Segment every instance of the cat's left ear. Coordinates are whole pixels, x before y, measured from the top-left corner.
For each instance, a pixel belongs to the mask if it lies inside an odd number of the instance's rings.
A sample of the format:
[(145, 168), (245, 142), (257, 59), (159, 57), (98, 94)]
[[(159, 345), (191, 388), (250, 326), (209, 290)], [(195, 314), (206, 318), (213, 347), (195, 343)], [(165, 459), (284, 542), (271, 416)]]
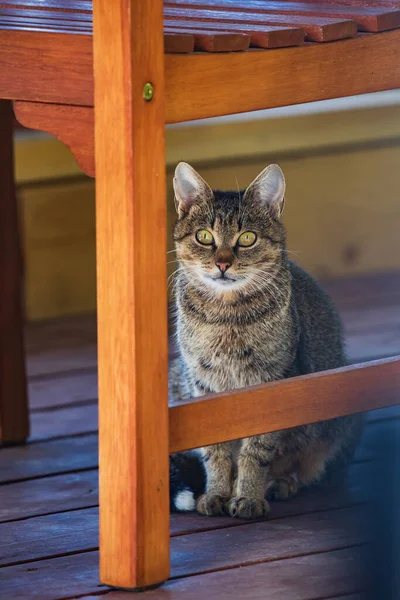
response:
[(265, 168), (248, 187), (245, 192), (244, 198), (249, 199), (271, 211), (274, 215), (279, 218), (283, 212), (285, 191), (286, 187), (284, 175), (280, 167), (276, 164), (272, 164)]
[(214, 196), (212, 190), (202, 177), (187, 163), (181, 162), (176, 166), (173, 182), (175, 197), (175, 206), (180, 218), (187, 214), (194, 205), (211, 199)]

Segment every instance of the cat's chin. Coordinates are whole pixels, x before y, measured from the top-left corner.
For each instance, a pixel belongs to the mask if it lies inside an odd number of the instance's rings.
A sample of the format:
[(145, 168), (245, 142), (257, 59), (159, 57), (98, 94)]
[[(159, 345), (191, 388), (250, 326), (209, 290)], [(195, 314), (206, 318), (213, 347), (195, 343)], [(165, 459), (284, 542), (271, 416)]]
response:
[(225, 278), (217, 277), (212, 277), (208, 276), (204, 278), (204, 282), (208, 285), (210, 289), (218, 294), (222, 294), (231, 293), (239, 290), (241, 286), (241, 282), (235, 279), (231, 278), (223, 277)]

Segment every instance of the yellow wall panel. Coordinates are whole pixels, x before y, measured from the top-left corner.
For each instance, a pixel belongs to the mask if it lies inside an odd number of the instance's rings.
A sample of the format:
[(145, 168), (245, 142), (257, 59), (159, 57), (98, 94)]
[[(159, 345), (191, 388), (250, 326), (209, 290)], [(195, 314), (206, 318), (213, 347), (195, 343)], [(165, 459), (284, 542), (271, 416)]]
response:
[(60, 182), (56, 185), (40, 185), (19, 189), (19, 196), (22, 218), (22, 227), (25, 263), (25, 298), (27, 318), (33, 320), (92, 311), (95, 307), (95, 238), (94, 207), (94, 185), (90, 179), (68, 183)]

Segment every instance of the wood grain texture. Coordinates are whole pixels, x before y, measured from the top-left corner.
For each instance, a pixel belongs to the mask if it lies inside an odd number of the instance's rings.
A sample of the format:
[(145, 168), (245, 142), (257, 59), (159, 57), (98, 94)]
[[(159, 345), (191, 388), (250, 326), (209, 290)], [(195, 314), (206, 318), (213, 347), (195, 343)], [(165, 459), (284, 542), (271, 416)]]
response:
[(1, 569), (3, 578), (1, 592), (4, 598), (11, 598), (15, 600), (27, 600), (27, 590), (29, 590), (29, 600), (55, 600), (79, 598), (84, 594), (95, 594), (107, 591), (107, 588), (99, 583), (98, 561), (99, 557), (97, 552), (88, 552), (83, 554), (79, 553), (71, 556), (52, 558), (35, 562), (31, 564), (23, 564)]
[[(67, 472), (94, 468), (98, 466), (97, 451), (97, 412), (94, 406), (69, 407), (68, 411), (63, 410), (43, 411), (38, 414), (38, 431), (33, 430), (33, 438), (37, 437), (40, 430), (40, 441), (17, 448), (4, 448), (0, 454), (0, 482), (9, 482)], [(368, 412), (368, 426), (366, 427), (362, 444), (358, 447), (355, 457), (355, 461), (364, 461), (371, 460), (379, 456), (381, 440), (386, 433), (399, 429), (400, 406)], [(53, 438), (56, 433), (61, 433), (70, 437)], [(60, 421), (65, 421), (61, 429), (57, 426)], [(74, 415), (74, 419), (68, 416), (68, 412)], [(93, 430), (86, 435), (85, 430)], [(45, 424), (40, 422), (42, 416)], [(84, 426), (78, 426), (84, 421)], [(52, 423), (57, 424), (52, 429)]]
[(23, 296), (21, 251), (16, 197), (15, 190), (12, 130), (13, 116), (11, 103), (0, 100), (0, 287), (1, 291), (0, 300), (0, 442), (23, 442), (29, 434), (29, 427), (23, 334), (22, 300)]
[[(400, 84), (400, 30), (374, 35), (365, 35), (352, 39), (324, 45), (311, 45), (267, 52), (257, 50), (231, 55), (195, 55), (166, 57), (166, 119), (168, 123), (268, 108), (397, 88)], [(257, 94), (237, 94), (237, 89), (251, 89), (255, 80), (257, 84)], [(179, 93), (184, 84), (185, 94)], [(233, 72), (236, 76), (232, 79), (228, 74)]]
[[(60, 33), (72, 36), (83, 35), (92, 35), (92, 16), (91, 12), (82, 12), (73, 9), (67, 10), (46, 10), (46, 6), (31, 3), (30, 8), (24, 7), (22, 12), (20, 7), (0, 4), (0, 30), (14, 30), (18, 36), (18, 31), (32, 31), (38, 36), (43, 33)], [(164, 50), (168, 53), (187, 53), (194, 51), (194, 38), (189, 34), (184, 34), (169, 32), (164, 34)], [(59, 40), (61, 44), (63, 40)]]
[(79, 435), (96, 432), (98, 427), (97, 422), (98, 410), (97, 403), (89, 404), (61, 408), (55, 411), (53, 410), (37, 412), (31, 414), (31, 432), (30, 441), (37, 441), (74, 435)]
[[(1, 589), (5, 597), (15, 600), (26, 600), (26, 590), (29, 589), (32, 600), (53, 600), (61, 598), (81, 597), (86, 594), (90, 596), (90, 600), (132, 600), (136, 598), (167, 599), (201, 600), (205, 596), (226, 600), (234, 598), (245, 598), (251, 600), (263, 600), (268, 589), (268, 600), (308, 600), (318, 598), (329, 598), (336, 594), (342, 595), (362, 589), (363, 568), (361, 548), (357, 547), (279, 561), (267, 562), (173, 580), (167, 583), (165, 587), (147, 592), (139, 596), (121, 591), (116, 591), (103, 595), (96, 595), (107, 590), (98, 583), (97, 552), (92, 552), (38, 561), (31, 565), (22, 564), (3, 568), (2, 574), (6, 580)], [(46, 580), (46, 587), (41, 583)]]
[(15, 102), (14, 107), (15, 115), (20, 124), (26, 127), (46, 132), (55, 136), (70, 149), (81, 169), (88, 175), (94, 177), (94, 112), (91, 108), (72, 106), (54, 105), (45, 103)]
[(350, 367), (308, 375), (286, 380), (201, 398), (182, 401), (170, 408), (170, 452), (176, 452), (187, 449), (283, 429), (349, 414), (382, 408), (400, 402), (398, 390), (400, 379), (400, 356)]
[[(97, 0), (94, 5), (94, 54), (96, 125), (95, 145), (96, 167), (97, 294), (98, 302), (100, 518), (100, 568), (102, 582), (124, 588), (143, 587), (164, 581), (169, 575), (169, 528), (168, 411), (167, 389), (168, 352), (166, 269), (166, 197), (164, 131), (165, 118), (164, 109), (163, 5), (161, 0), (150, 0), (144, 3), (133, 0), (118, 0), (111, 5), (107, 0)], [(151, 81), (155, 94), (150, 102), (145, 102), (142, 86)]]
[[(193, 36), (194, 40), (195, 49), (200, 51), (211, 52), (220, 52), (243, 51), (248, 49), (250, 44), (250, 37), (244, 33), (236, 32), (213, 31), (205, 27), (203, 28), (191, 29), (190, 32)], [(168, 21), (164, 30), (168, 33), (186, 34), (187, 30), (184, 26), (172, 28), (168, 27)]]
[(203, 21), (206, 27), (208, 22), (229, 23), (231, 22), (258, 25), (265, 25), (296, 26), (302, 28), (305, 32), (307, 41), (325, 42), (353, 37), (357, 34), (357, 26), (355, 22), (350, 20), (341, 20), (322, 17), (286, 15), (246, 12), (241, 12), (213, 9), (197, 9), (174, 7), (167, 6), (164, 11), (165, 19), (178, 19)]
[[(369, 7), (388, 8), (400, 8), (400, 0), (324, 0), (324, 4), (332, 4), (336, 5), (338, 4), (346, 6), (355, 6), (364, 7), (371, 6)], [(304, 2), (313, 3), (316, 1), (314, 0), (303, 0)]]
[(400, 11), (376, 6), (372, 7), (356, 6), (341, 6), (339, 2), (335, 4), (326, 4), (322, 1), (310, 3), (298, 2), (251, 0), (247, 2), (232, 0), (220, 0), (216, 3), (211, 0), (168, 0), (167, 5), (176, 6), (212, 8), (220, 8), (226, 10), (239, 11), (244, 10), (252, 13), (290, 15), (308, 15), (332, 18), (341, 18), (354, 20), (362, 31), (377, 32), (400, 27)]
[[(219, 569), (246, 565), (261, 561), (276, 560), (302, 555), (333, 550), (368, 541), (368, 535), (360, 526), (365, 518), (365, 509), (358, 506), (338, 510), (295, 516), (290, 518), (249, 524), (243, 522), (234, 527), (222, 528), (194, 534), (175, 536), (171, 541), (171, 574), (173, 578), (198, 574), (212, 571), (215, 567), (215, 557), (219, 556), (218, 565)], [(97, 549), (97, 532), (98, 520), (95, 508), (35, 518), (29, 522), (7, 523), (0, 525), (1, 538), (0, 545), (0, 567), (84, 550), (88, 551)], [(227, 552), (227, 541), (230, 547)]]
[(89, 104), (93, 105), (93, 82), (92, 35), (67, 35), (59, 33), (46, 33), (38, 34), (33, 31), (9, 31), (0, 29), (0, 52), (2, 59), (0, 63), (0, 97), (16, 100), (25, 100), (43, 102), (52, 101), (56, 103), (86, 105), (85, 98), (91, 98)]
[(186, 33), (164, 32), (164, 46), (165, 52), (170, 53), (188, 53), (193, 51), (195, 47), (195, 42), (194, 37), (191, 33)]
[(89, 345), (67, 350), (60, 348), (56, 348), (50, 351), (35, 352), (28, 358), (27, 365), (27, 371), (31, 380), (41, 378), (45, 375), (68, 373), (72, 371), (80, 372), (97, 367), (97, 350), (96, 345)]
[[(400, 87), (400, 32), (394, 31), (372, 36), (365, 36), (331, 45), (314, 46), (310, 45), (271, 52), (254, 52), (234, 55), (187, 55), (166, 56), (166, 117), (168, 122), (175, 122), (280, 106)], [(95, 174), (94, 155), (90, 147), (93, 142), (93, 109), (86, 111), (86, 121), (81, 121), (79, 143), (84, 147), (85, 169), (87, 173)], [(71, 127), (68, 117), (69, 107), (57, 109), (57, 129), (64, 131)], [(236, 81), (245, 89), (252, 85), (253, 75), (258, 83), (258, 94), (236, 94)], [(81, 91), (83, 103), (92, 101), (92, 96)], [(226, 76), (232, 68), (236, 73), (235, 81)], [(32, 108), (32, 114), (42, 111), (42, 104)], [(71, 86), (76, 90), (74, 78), (71, 71)], [(264, 76), (265, 71), (273, 76), (267, 81)], [(69, 95), (69, 87), (65, 94), (65, 99), (73, 100)], [(307, 74), (299, 80), (297, 72)], [(29, 125), (34, 129), (35, 123), (30, 119)], [(46, 97), (46, 84), (42, 91)], [(57, 81), (58, 72), (53, 75)], [(204, 74), (198, 78), (195, 73)], [(372, 65), (380, 65), (375, 70)], [(355, 79), (354, 72), (360, 74)], [(186, 93), (181, 93), (183, 85)]]
[(10, 6), (22, 8), (33, 8), (39, 10), (51, 8), (56, 11), (68, 12), (72, 11), (75, 12), (91, 14), (92, 10), (92, 0), (46, 0), (44, 7), (42, 0), (1, 0), (0, 6)]
[[(67, 473), (23, 481), (13, 482), (0, 486), (0, 522), (7, 522), (98, 506), (98, 474), (96, 469), (73, 473)], [(345, 478), (323, 488), (304, 490), (291, 502), (271, 502), (271, 512), (267, 520), (272, 520), (292, 516), (336, 509), (357, 505), (368, 500), (365, 488), (365, 482), (370, 480), (371, 472), (371, 460), (351, 465)], [(217, 529), (224, 527), (235, 527), (242, 524), (241, 520), (230, 519), (224, 516), (208, 519), (196, 513), (173, 513), (169, 519), (171, 536)]]
[(93, 369), (92, 371), (73, 374), (60, 375), (53, 378), (37, 379), (30, 381), (28, 385), (30, 410), (34, 412), (40, 410), (52, 407), (59, 407), (68, 406), (85, 403), (89, 401), (97, 400), (98, 393), (97, 374), (97, 370)]
[[(276, 48), (302, 45), (304, 41), (304, 31), (300, 28), (290, 27), (268, 26), (231, 23), (220, 24), (215, 22), (209, 21), (206, 26), (208, 30), (236, 32), (246, 33), (250, 39), (250, 44), (252, 47), (267, 48)], [(177, 28), (179, 29), (183, 27), (188, 31), (205, 27), (204, 22), (198, 21), (175, 20), (169, 19), (166, 23), (169, 28)]]
[[(81, 436), (73, 437), (40, 443), (30, 444), (16, 448), (3, 448), (0, 454), (0, 483), (11, 482), (74, 471), (97, 468), (98, 462), (98, 446), (97, 433)], [(52, 415), (57, 419), (57, 412)]]
[(48, 515), (11, 523), (1, 523), (0, 528), (1, 533), (0, 540), (0, 566), (30, 561), (48, 557), (98, 548), (98, 508), (90, 508)]
[[(231, 55), (217, 54), (165, 55), (166, 85), (166, 122), (171, 123), (327, 99), (397, 88), (400, 84), (400, 30), (374, 35), (366, 35), (332, 44), (312, 45), (269, 52), (255, 51)], [(0, 97), (18, 100), (85, 106), (93, 106), (93, 74), (91, 37), (79, 35), (75, 44), (71, 36), (45, 34), (38, 39), (32, 32), (18, 32), (18, 37), (11, 37), (12, 32), (0, 31)], [(257, 80), (257, 94), (237, 94), (237, 84), (244, 89), (251, 89)], [(235, 81), (228, 75), (235, 71)], [(264, 78), (267, 71), (271, 76)], [(304, 73), (300, 79), (297, 73)]]
[(58, 475), (48, 478), (37, 479), (24, 482), (12, 483), (0, 486), (0, 521), (4, 522), (79, 508), (96, 506), (98, 502), (98, 474), (96, 469), (88, 472)]
[[(94, 596), (94, 595), (80, 597), (80, 600), (134, 600), (132, 595), (125, 598), (123, 595), (116, 591), (112, 592), (109, 592), (105, 594), (99, 595)], [(341, 594), (338, 596), (329, 596), (329, 599), (323, 599), (326, 600), (370, 600), (370, 594), (367, 592), (357, 592), (354, 594)], [(252, 600), (264, 599), (266, 595), (261, 595), (253, 595)], [(302, 597), (302, 600), (314, 600), (316, 599), (308, 597)], [(284, 587), (282, 592), (286, 593), (286, 589)], [(198, 595), (198, 600), (200, 600), (202, 596)], [(274, 597), (278, 600), (279, 599), (279, 595)], [(257, 590), (255, 590), (254, 594), (257, 594)], [(274, 589), (274, 594), (276, 591)], [(294, 600), (298, 600), (297, 598)]]
[[(170, 581), (161, 589), (147, 592), (145, 598), (151, 600), (177, 600), (183, 598), (187, 600), (200, 600), (205, 597), (226, 600), (234, 598), (245, 598), (249, 600), (304, 600), (327, 599), (352, 593), (364, 588), (365, 575), (362, 549), (357, 547), (348, 549), (266, 563), (257, 564)], [(106, 595), (90, 598), (90, 600), (135, 600), (133, 595), (125, 596), (123, 592), (113, 591)]]

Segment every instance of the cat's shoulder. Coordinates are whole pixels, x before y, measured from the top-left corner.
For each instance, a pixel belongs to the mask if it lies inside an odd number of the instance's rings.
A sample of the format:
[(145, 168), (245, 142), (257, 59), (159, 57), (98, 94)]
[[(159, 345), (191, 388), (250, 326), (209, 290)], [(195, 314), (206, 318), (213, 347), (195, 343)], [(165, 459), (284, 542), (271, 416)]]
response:
[(320, 287), (316, 281), (310, 274), (297, 264), (293, 261), (289, 261), (289, 266), (293, 285), (306, 285)]
[(306, 296), (309, 301), (315, 298), (322, 299), (331, 304), (331, 300), (329, 296), (320, 284), (306, 271), (301, 267), (292, 261), (289, 261), (290, 270), (292, 282), (292, 288), (295, 292), (296, 295)]

